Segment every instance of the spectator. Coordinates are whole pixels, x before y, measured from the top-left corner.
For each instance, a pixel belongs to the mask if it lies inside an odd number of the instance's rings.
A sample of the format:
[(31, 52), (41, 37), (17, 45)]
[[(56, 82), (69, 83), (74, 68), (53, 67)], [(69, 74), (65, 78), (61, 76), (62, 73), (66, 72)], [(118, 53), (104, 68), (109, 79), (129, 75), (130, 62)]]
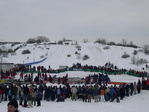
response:
[(18, 107), (18, 103), (16, 99), (12, 99), (8, 104), (7, 107), (8, 107), (7, 111), (8, 110), (7, 112), (19, 112)]

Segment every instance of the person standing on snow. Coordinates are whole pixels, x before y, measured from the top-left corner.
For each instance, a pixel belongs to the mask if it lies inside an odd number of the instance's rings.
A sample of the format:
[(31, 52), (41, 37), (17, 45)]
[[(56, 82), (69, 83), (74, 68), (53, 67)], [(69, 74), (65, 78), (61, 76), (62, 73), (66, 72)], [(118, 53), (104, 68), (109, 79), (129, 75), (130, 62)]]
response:
[(78, 90), (77, 89), (74, 85), (71, 89), (72, 97), (71, 96), (72, 101), (75, 100), (76, 102), (77, 95), (78, 94), (76, 94)]

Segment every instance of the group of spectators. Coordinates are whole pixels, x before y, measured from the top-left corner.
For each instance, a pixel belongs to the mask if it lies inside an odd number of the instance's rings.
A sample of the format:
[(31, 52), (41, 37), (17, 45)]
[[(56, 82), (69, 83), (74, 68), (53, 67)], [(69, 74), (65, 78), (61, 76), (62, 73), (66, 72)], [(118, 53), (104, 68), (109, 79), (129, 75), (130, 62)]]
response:
[[(81, 63), (74, 64), (70, 67), (65, 66), (67, 67), (63, 69), (57, 69), (55, 70), (50, 67), (46, 68), (43, 66), (37, 66), (37, 67), (29, 65), (17, 64), (10, 70), (6, 71), (1, 70), (0, 74), (0, 78), (3, 79), (12, 78), (10, 79), (14, 78), (17, 73), (18, 72), (22, 72), (22, 73), (26, 72), (30, 72), (47, 73), (58, 73), (63, 72), (69, 70), (75, 70), (79, 69), (80, 71), (80, 69), (84, 71), (88, 70), (93, 71), (100, 71), (102, 73), (104, 72), (106, 74), (127, 74), (131, 75), (129, 74), (134, 74), (140, 77), (147, 76), (145, 77), (149, 76), (149, 73), (145, 71), (137, 71), (132, 69), (128, 70), (127, 70), (124, 68), (119, 68), (113, 64), (109, 62), (107, 62), (104, 66), (100, 66), (86, 65), (88, 64), (84, 65), (81, 65)], [(147, 66), (146, 69), (148, 68)]]
[[(31, 108), (34, 106), (41, 106), (41, 104), (43, 100), (48, 101), (55, 102), (53, 101), (59, 102), (63, 102), (67, 99), (69, 98), (73, 101), (79, 100), (80, 101), (84, 102), (88, 102), (90, 103), (94, 101), (95, 102), (111, 102), (115, 101), (118, 103), (126, 97), (132, 96), (133, 95), (140, 94), (142, 89), (149, 90), (149, 77), (142, 77), (142, 80), (138, 80), (137, 82), (125, 83), (118, 85), (110, 85), (107, 83), (111, 80), (108, 76), (101, 73), (92, 75), (89, 75), (84, 78), (85, 82), (84, 84), (76, 85), (70, 85), (68, 82), (68, 74), (66, 74), (66, 76), (57, 79), (57, 85), (50, 85), (50, 86), (43, 82), (43, 80), (46, 81), (53, 83), (53, 77), (47, 75), (47, 72), (43, 71), (44, 67), (37, 67), (38, 72), (36, 77), (33, 80), (33, 76), (34, 74), (32, 72), (28, 75), (23, 72), (27, 68), (23, 65), (19, 65), (19, 66), (15, 68), (11, 71), (6, 73), (10, 74), (9, 73), (15, 74), (20, 71), (20, 79), (23, 79), (23, 82), (14, 83), (10, 83), (0, 84), (0, 103), (4, 101), (10, 101), (13, 99), (19, 100), (18, 101), (21, 106)], [(74, 68), (80, 67), (87, 68), (85, 67), (96, 69), (96, 67), (90, 66), (81, 66), (81, 64), (76, 64), (78, 65), (73, 65)], [(109, 69), (105, 70), (110, 70), (108, 67), (114, 68), (116, 71), (117, 67), (112, 65), (108, 63), (104, 66)], [(33, 69), (36, 71), (36, 68)], [(3, 73), (5, 72), (0, 72)]]
[(142, 81), (138, 80), (138, 82), (134, 82), (127, 84), (114, 85), (98, 84), (93, 84), (73, 85), (71, 87), (71, 85), (67, 83), (63, 84), (59, 84), (54, 86), (45, 85), (47, 84), (42, 82), (35, 84), (36, 83), (21, 84), (23, 85), (15, 84), (11, 83), (6, 85), (4, 84), (0, 84), (0, 103), (3, 101), (10, 101), (13, 99), (19, 100), (18, 101), (20, 106), (21, 105), (24, 107), (32, 108), (34, 106), (41, 106), (41, 102), (44, 100), (46, 101), (50, 101), (54, 102), (54, 101), (58, 102), (62, 102), (69, 98), (73, 101), (74, 101), (78, 100), (83, 102), (87, 102), (91, 103), (92, 101), (97, 102), (111, 102), (115, 101), (118, 103), (126, 97), (132, 96), (133, 95), (140, 94), (142, 89), (148, 89), (149, 91), (149, 85), (146, 85), (146, 83), (149, 83), (149, 79), (142, 78)]

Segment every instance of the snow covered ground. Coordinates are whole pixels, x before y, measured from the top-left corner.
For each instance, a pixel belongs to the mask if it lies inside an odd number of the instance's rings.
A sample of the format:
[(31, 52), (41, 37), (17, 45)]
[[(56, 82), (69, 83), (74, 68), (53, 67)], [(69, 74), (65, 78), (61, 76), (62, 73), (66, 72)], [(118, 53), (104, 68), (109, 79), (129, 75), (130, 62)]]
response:
[[(40, 107), (35, 107), (35, 106), (32, 108), (26, 108), (19, 106), (19, 110), (21, 110), (21, 112), (146, 112), (148, 111), (149, 95), (149, 91), (144, 91), (146, 90), (140, 92), (142, 93), (139, 94), (124, 98), (120, 103), (112, 102), (101, 102), (95, 103), (93, 99), (91, 103), (85, 103), (81, 101), (77, 100), (78, 101), (71, 101), (70, 99), (66, 99), (65, 102), (52, 102), (42, 101)], [(0, 112), (7, 112), (7, 107), (8, 101), (3, 101), (5, 102), (0, 103)]]
[[(109, 62), (121, 68), (131, 69), (129, 68), (138, 69), (145, 67), (145, 65), (141, 65), (139, 66), (132, 64), (131, 65), (132, 61), (131, 60), (133, 56), (137, 59), (144, 59), (149, 60), (149, 57), (142, 52), (141, 53), (141, 48), (133, 49), (135, 48), (116, 46), (109, 46), (109, 49), (103, 49), (108, 46), (99, 44), (91, 43), (84, 43), (78, 42), (78, 44), (76, 45), (72, 44), (66, 45), (41, 45), (27, 44), (26, 46), (22, 46), (21, 48), (16, 51), (16, 54), (11, 54), (7, 57), (5, 59), (5, 57), (2, 59), (8, 61), (6, 62), (19, 63), (27, 63), (37, 61), (43, 60), (42, 59), (47, 57), (47, 59), (43, 62), (39, 64), (38, 64), (34, 66), (42, 65), (44, 65), (47, 69), (50, 64), (51, 68), (56, 69), (60, 67), (58, 66), (72, 66), (73, 63), (80, 63), (83, 65), (87, 64), (90, 65), (102, 66), (106, 64), (105, 63)], [(126, 53), (130, 55), (130, 57), (125, 59), (121, 58), (121, 56), (125, 53)], [(22, 51), (24, 50), (28, 50), (32, 53), (22, 55)], [(88, 55), (89, 57), (89, 59), (85, 60), (81, 60), (84, 55)], [(18, 45), (11, 47), (7, 45), (7, 48), (10, 49), (10, 48), (14, 49), (21, 45)], [(133, 55), (134, 50), (138, 51), (138, 53), (137, 55)], [(80, 48), (82, 49), (78, 50), (78, 46), (82, 47)], [(78, 54), (75, 53), (77, 52)], [(70, 55), (69, 57), (67, 56)]]
[[(140, 94), (137, 94), (132, 96), (126, 97), (118, 103), (115, 102), (117, 101), (111, 102), (101, 102), (95, 103), (93, 99), (91, 103), (85, 103), (79, 100), (75, 101), (71, 101), (71, 99), (69, 98), (64, 101), (66, 102), (59, 102), (53, 101), (55, 102), (50, 101), (50, 102), (42, 100), (40, 108), (35, 106), (32, 108), (25, 108), (21, 106), (19, 106), (19, 110), (21, 110), (21, 112), (34, 112), (32, 111), (39, 112), (77, 112), (84, 112), (82, 111), (89, 112), (100, 112), (100, 111), (104, 112), (108, 112), (112, 111), (117, 112), (144, 112), (148, 111), (149, 93), (149, 91), (145, 90), (142, 90)], [(129, 82), (139, 81), (137, 80), (141, 78), (125, 75), (109, 75), (111, 81), (122, 82), (126, 82), (131, 83)], [(91, 72), (84, 72), (78, 71), (80, 72), (68, 72), (59, 74), (50, 74), (53, 75), (57, 75), (57, 77), (61, 77), (66, 75), (66, 73), (68, 73), (68, 76), (71, 77), (84, 77), (88, 75), (89, 74), (94, 74)], [(0, 112), (5, 112), (7, 111), (7, 107), (8, 101), (2, 101), (4, 102), (0, 103)], [(18, 78), (18, 77), (19, 76), (15, 77)]]
[[(106, 46), (91, 43), (91, 44), (80, 43), (79, 45), (81, 46), (81, 50), (78, 50), (75, 45), (47, 45), (35, 46), (31, 44), (24, 47), (23, 47), (16, 52), (16, 55), (11, 55), (7, 57), (9, 58), (2, 58), (8, 62), (19, 63), (27, 63), (35, 61), (38, 61), (42, 59), (41, 56), (45, 57), (49, 57), (45, 61), (35, 66), (41, 65), (46, 67), (50, 66), (55, 69), (62, 65), (72, 66), (73, 63), (77, 63), (78, 62), (82, 64), (83, 65), (87, 64), (90, 65), (99, 65), (103, 66), (106, 62), (110, 62), (116, 65), (120, 68), (134, 69), (139, 68), (135, 65), (131, 65), (131, 60), (132, 54), (134, 50), (133, 48), (127, 48), (115, 46), (111, 46), (109, 50), (105, 50), (102, 48)], [(76, 112), (128, 112), (145, 112), (149, 110), (148, 108), (149, 98), (149, 91), (144, 90), (139, 94), (128, 97), (125, 97), (120, 103), (112, 102), (101, 102), (95, 103), (93, 99), (91, 103), (82, 103), (84, 102), (78, 100), (76, 101), (71, 101), (70, 99), (66, 99), (65, 102), (52, 102), (42, 101), (41, 104), (42, 106), (38, 107), (28, 108), (24, 108), (20, 106), (19, 109), (22, 112)], [(111, 81), (122, 82), (131, 82), (138, 81), (139, 78), (126, 75), (112, 75), (108, 77), (110, 77)], [(93, 73), (78, 71), (80, 72), (67, 72), (69, 77), (84, 77), (88, 75)], [(3, 101), (0, 105), (0, 112), (6, 112), (7, 110), (7, 105), (8, 101)], [(88, 55), (90, 57), (88, 60), (84, 61), (75, 54), (76, 51), (80, 53), (82, 58), (85, 55)], [(124, 52), (127, 52), (130, 56), (130, 58), (126, 59), (122, 59), (121, 57)], [(141, 53), (138, 53), (136, 57), (144, 58), (148, 60), (149, 60), (149, 57), (148, 57)], [(31, 50), (31, 54), (22, 55), (21, 52), (27, 49)], [(61, 74), (57, 74), (56, 73), (57, 77), (61, 77), (67, 73), (62, 73)], [(145, 66), (143, 65), (138, 67), (141, 68)], [(71, 55), (71, 57), (67, 57), (67, 55)], [(50, 75), (54, 75), (56, 74), (52, 74)]]

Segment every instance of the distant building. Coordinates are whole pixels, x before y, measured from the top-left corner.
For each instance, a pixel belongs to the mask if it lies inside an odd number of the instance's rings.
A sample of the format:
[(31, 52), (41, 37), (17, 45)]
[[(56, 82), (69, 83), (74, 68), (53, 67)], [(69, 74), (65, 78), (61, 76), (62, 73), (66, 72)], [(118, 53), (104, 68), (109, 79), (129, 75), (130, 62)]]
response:
[(14, 63), (9, 63), (2, 59), (0, 61), (0, 71), (3, 70), (4, 71), (12, 69), (14, 67)]

